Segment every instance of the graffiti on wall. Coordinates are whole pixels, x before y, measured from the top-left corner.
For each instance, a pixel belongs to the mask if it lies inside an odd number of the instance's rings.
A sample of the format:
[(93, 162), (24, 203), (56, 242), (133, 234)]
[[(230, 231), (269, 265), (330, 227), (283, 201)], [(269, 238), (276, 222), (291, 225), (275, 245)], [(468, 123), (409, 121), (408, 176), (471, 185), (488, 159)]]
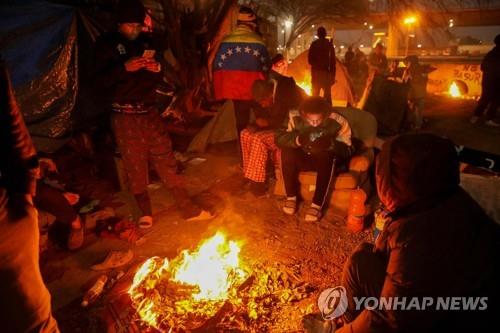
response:
[(447, 92), (452, 82), (460, 80), (467, 85), (467, 96), (479, 96), (481, 93), (481, 85), (482, 73), (480, 69), (480, 64), (451, 64), (433, 64), (431, 65), (437, 69), (430, 73), (427, 88), (428, 93), (434, 93), (441, 94)]

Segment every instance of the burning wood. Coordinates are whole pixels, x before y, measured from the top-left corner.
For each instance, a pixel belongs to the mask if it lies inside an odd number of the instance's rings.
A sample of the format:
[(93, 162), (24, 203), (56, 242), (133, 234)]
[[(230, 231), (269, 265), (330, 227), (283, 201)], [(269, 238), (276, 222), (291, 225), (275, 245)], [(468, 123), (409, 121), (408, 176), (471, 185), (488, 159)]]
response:
[(273, 311), (283, 305), (306, 298), (311, 292), (310, 288), (301, 282), (297, 274), (280, 265), (269, 268), (263, 266), (253, 267), (252, 274), (239, 260), (240, 245), (233, 241), (227, 241), (223, 233), (219, 233), (205, 241), (193, 252), (183, 251), (180, 256), (170, 261), (156, 257), (150, 258), (138, 269), (128, 292), (139, 318), (144, 324), (166, 332), (225, 330), (262, 331), (263, 327), (271, 325)]

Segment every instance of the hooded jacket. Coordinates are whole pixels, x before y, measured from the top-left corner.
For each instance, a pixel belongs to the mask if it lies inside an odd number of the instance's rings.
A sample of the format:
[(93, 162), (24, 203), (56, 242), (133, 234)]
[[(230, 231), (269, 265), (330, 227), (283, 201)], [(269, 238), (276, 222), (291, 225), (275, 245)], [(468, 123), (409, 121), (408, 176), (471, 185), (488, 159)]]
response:
[(381, 294), (372, 296), (391, 297), (432, 297), (434, 303), (440, 297), (459, 297), (462, 305), (462, 297), (488, 297), (487, 301), (476, 299), (479, 306), (487, 305), (487, 309), (480, 311), (435, 311), (436, 303), (424, 311), (403, 311), (382, 309), (364, 310), (355, 320), (341, 328), (337, 333), (392, 332), (470, 332), (491, 331), (494, 316), (498, 314), (500, 227), (488, 217), (475, 201), (459, 186), (459, 164), (457, 154), (451, 141), (429, 134), (410, 134), (400, 136), (386, 142), (377, 160), (376, 169), (377, 188), (380, 199), (389, 211), (392, 218), (385, 226), (375, 245), (374, 250), (386, 264), (386, 275)]
[(353, 151), (351, 136), (352, 132), (349, 123), (343, 116), (335, 112), (331, 112), (318, 127), (313, 127), (305, 121), (297, 110), (291, 110), (281, 127), (276, 130), (275, 137), (275, 141), (278, 146), (282, 148), (300, 148), (310, 155), (309, 145), (299, 146), (297, 143), (298, 137), (306, 133), (310, 136), (327, 137), (330, 139), (330, 143), (324, 150), (336, 152), (334, 153), (342, 159), (347, 159)]

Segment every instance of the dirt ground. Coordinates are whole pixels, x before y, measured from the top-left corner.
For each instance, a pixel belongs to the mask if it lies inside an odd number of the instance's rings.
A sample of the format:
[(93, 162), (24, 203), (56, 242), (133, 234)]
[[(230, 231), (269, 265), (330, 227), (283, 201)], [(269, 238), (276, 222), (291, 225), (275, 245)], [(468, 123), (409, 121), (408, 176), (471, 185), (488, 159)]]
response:
[[(229, 239), (244, 241), (241, 256), (247, 265), (280, 263), (300, 273), (300, 277), (314, 288), (312, 295), (306, 299), (290, 305), (277, 314), (273, 332), (301, 332), (301, 317), (315, 308), (317, 296), (322, 290), (339, 284), (342, 268), (350, 252), (362, 241), (372, 241), (372, 235), (370, 230), (355, 235), (346, 230), (343, 218), (329, 213), (320, 223), (307, 223), (298, 218), (284, 216), (280, 210), (281, 199), (270, 195), (263, 198), (256, 198), (251, 194), (242, 190), (241, 183), (242, 176), (235, 142), (213, 146), (207, 153), (190, 157), (200, 157), (207, 160), (197, 165), (187, 163), (185, 171), (189, 190), (200, 204), (216, 212), (216, 218), (208, 222), (187, 222), (181, 219), (170, 194), (159, 184), (153, 183), (150, 188), (156, 220), (154, 225), (145, 235), (145, 242), (138, 246), (122, 240), (98, 237), (93, 233), (88, 233), (83, 248), (71, 254), (53, 244), (41, 257), (42, 274), (52, 295), (53, 308), (62, 332), (103, 332), (104, 328), (98, 316), (104, 304), (105, 296), (96, 304), (84, 309), (79, 306), (83, 294), (88, 287), (101, 273), (90, 270), (90, 266), (102, 260), (110, 250), (132, 249), (134, 253), (133, 265), (139, 263), (152, 256), (175, 257), (181, 250), (194, 248), (202, 240), (212, 236), (218, 231), (224, 231)], [(93, 158), (85, 158), (70, 150), (58, 154), (57, 160), (63, 178), (69, 189), (81, 194), (83, 202), (99, 198), (101, 207), (113, 207), (119, 216), (124, 218), (138, 213), (128, 193), (118, 191), (111, 152), (105, 149)], [(500, 154), (500, 129), (467, 123), (474, 104), (467, 101), (452, 101), (440, 98), (432, 98), (428, 100), (427, 116), (429, 120), (427, 129), (436, 133), (448, 136), (456, 142), (474, 148)]]

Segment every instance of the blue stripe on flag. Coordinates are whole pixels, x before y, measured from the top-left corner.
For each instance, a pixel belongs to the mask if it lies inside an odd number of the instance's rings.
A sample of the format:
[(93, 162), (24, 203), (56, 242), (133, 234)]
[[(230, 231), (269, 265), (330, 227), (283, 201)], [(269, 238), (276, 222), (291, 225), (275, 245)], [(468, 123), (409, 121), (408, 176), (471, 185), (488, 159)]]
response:
[(222, 43), (216, 56), (213, 63), (214, 71), (223, 70), (256, 71), (266, 71), (270, 69), (269, 67), (270, 63), (269, 56), (265, 45), (258, 43), (242, 43), (232, 42), (230, 43)]

